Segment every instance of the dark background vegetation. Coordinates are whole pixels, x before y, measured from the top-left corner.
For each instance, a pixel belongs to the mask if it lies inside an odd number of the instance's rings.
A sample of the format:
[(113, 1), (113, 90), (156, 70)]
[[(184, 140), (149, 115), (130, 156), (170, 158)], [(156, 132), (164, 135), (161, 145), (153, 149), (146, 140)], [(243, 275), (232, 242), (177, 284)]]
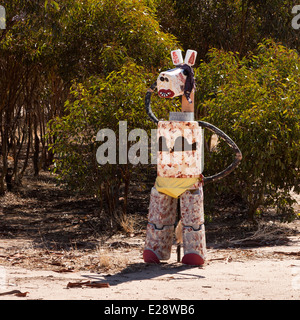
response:
[[(0, 169), (0, 195), (10, 191), (17, 193), (23, 187), (24, 176), (39, 176), (41, 170), (54, 172), (63, 186), (81, 195), (94, 196), (99, 203), (99, 212), (116, 222), (132, 212), (133, 200), (139, 191), (147, 195), (155, 178), (155, 166), (123, 164), (99, 166), (96, 161), (96, 151), (99, 145), (95, 136), (101, 128), (111, 128), (118, 135), (119, 121), (128, 121), (128, 132), (135, 128), (144, 128), (149, 133), (154, 126), (148, 119), (144, 110), (144, 99), (147, 88), (153, 83), (161, 70), (172, 67), (170, 51), (177, 48), (198, 50), (198, 55), (195, 70), (197, 85), (195, 106), (197, 118), (215, 124), (235, 140), (244, 155), (242, 163), (236, 171), (219, 183), (205, 187), (206, 212), (212, 216), (220, 205), (235, 204), (238, 209), (251, 219), (257, 218), (272, 206), (277, 215), (287, 221), (296, 217), (292, 207), (291, 191), (299, 192), (300, 138), (299, 133), (300, 113), (299, 109), (300, 86), (299, 31), (292, 28), (292, 9), (296, 1), (269, 0), (183, 1), (162, 0), (136, 1), (109, 0), (24, 1), (1, 1), (6, 10), (6, 29), (0, 31), (0, 144), (1, 148)], [(205, 175), (216, 173), (233, 161), (230, 152), (221, 142), (213, 153), (209, 148), (210, 136), (207, 132), (206, 141)], [(179, 110), (180, 104), (177, 100), (168, 101), (153, 97), (153, 109), (160, 118), (167, 118), (169, 110)]]

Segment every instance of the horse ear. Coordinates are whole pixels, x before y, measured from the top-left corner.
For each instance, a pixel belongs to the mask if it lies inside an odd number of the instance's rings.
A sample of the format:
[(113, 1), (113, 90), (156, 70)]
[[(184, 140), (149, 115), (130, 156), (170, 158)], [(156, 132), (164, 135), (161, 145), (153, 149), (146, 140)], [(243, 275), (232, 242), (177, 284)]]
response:
[(185, 58), (184, 63), (190, 66), (193, 66), (195, 63), (197, 55), (197, 51), (189, 49), (188, 49), (186, 53), (186, 54)]
[(182, 53), (180, 49), (176, 50), (171, 51), (171, 55), (173, 63), (175, 66), (183, 63)]

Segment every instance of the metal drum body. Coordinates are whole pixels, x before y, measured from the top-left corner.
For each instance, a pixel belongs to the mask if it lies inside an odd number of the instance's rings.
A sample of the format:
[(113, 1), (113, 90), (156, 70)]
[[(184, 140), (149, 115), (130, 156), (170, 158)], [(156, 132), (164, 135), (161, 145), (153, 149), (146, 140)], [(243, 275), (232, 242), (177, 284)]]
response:
[[(204, 159), (203, 144), (203, 129), (198, 126), (198, 122), (193, 121), (193, 114), (183, 113), (171, 113), (170, 117), (170, 121), (159, 121), (157, 135), (158, 143), (157, 168), (157, 177), (170, 178), (200, 178), (203, 170)], [(153, 186), (151, 194), (149, 209), (147, 233), (144, 255), (145, 262), (154, 262), (158, 263), (161, 260), (166, 260), (170, 258), (174, 227), (176, 219), (177, 207), (177, 199), (173, 198), (166, 194), (159, 192)], [(180, 196), (180, 200), (182, 231), (182, 239), (184, 251), (183, 263), (200, 265), (204, 263), (206, 252), (205, 232), (204, 225), (203, 192), (202, 182), (197, 179), (193, 186), (187, 190)]]
[(198, 126), (198, 122), (194, 121), (174, 121), (159, 121), (158, 126), (158, 133), (157, 137), (158, 141), (157, 170), (157, 175), (161, 177), (172, 178), (185, 178), (200, 177), (203, 171), (204, 161), (204, 156), (203, 129)]

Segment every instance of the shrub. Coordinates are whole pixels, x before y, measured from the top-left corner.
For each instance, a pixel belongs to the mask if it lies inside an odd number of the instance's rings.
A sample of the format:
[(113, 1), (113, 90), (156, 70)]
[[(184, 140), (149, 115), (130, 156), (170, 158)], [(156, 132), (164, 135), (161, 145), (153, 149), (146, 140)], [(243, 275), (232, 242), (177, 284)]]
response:
[[(296, 51), (287, 48), (270, 40), (259, 44), (256, 52), (240, 60), (238, 54), (216, 50), (209, 51), (209, 63), (202, 63), (196, 71), (198, 88), (196, 103), (198, 114), (227, 133), (239, 146), (243, 154), (243, 159), (238, 169), (217, 185), (218, 190), (240, 196), (247, 204), (249, 216), (253, 219), (256, 213), (260, 212), (259, 207), (272, 205), (277, 208), (278, 213), (285, 214), (285, 218), (290, 219), (293, 215), (291, 191), (300, 192), (299, 180), (300, 154), (300, 58)], [(227, 163), (231, 162), (232, 155), (228, 147), (221, 142), (217, 148), (217, 152), (208, 155), (206, 162), (206, 176), (221, 170)]]
[[(81, 192), (98, 196), (106, 213), (115, 221), (119, 220), (118, 211), (119, 199), (124, 197), (122, 214), (126, 213), (129, 187), (132, 171), (138, 172), (140, 167), (130, 163), (124, 164), (119, 164), (119, 121), (127, 121), (127, 135), (133, 129), (140, 128), (146, 130), (150, 138), (150, 130), (153, 125), (146, 115), (144, 103), (146, 89), (153, 82), (152, 75), (132, 62), (123, 66), (120, 71), (114, 71), (106, 79), (93, 77), (84, 83), (74, 83), (71, 92), (71, 97), (65, 104), (66, 115), (55, 119), (49, 123), (49, 134), (55, 136), (55, 142), (52, 147), (57, 157), (55, 164), (57, 172), (61, 181), (66, 183), (68, 187)], [(112, 129), (116, 136), (116, 164), (107, 163), (102, 165), (98, 164), (96, 158), (97, 148), (103, 143), (96, 141), (97, 132), (102, 129)], [(152, 99), (152, 106), (159, 118), (166, 115), (166, 111), (173, 107), (170, 101), (163, 99)], [(137, 140), (132, 142), (127, 140), (129, 150), (131, 144), (136, 144)], [(122, 197), (120, 191), (121, 186), (123, 191)]]

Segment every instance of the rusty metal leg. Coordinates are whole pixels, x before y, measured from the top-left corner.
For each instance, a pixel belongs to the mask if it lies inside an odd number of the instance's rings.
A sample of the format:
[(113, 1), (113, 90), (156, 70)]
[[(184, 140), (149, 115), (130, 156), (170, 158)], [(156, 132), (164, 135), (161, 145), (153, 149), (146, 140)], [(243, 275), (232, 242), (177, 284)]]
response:
[[(180, 262), (181, 260), (181, 243), (182, 243), (178, 238), (177, 247), (177, 262)], [(177, 218), (178, 224), (179, 224), (181, 220), (181, 216), (180, 201), (180, 197), (177, 201)]]
[(206, 255), (206, 245), (205, 234), (204, 219), (203, 196), (203, 190), (202, 185), (199, 189), (195, 190), (186, 191), (181, 197), (181, 213), (183, 228), (183, 241), (184, 255), (182, 261), (184, 264), (195, 265), (201, 265), (204, 263)]
[(153, 187), (151, 191), (151, 195), (149, 209), (147, 230), (144, 253), (143, 252), (144, 261), (146, 262), (159, 263), (160, 260), (167, 260), (170, 258), (171, 250), (173, 239), (173, 234), (176, 215), (177, 204), (177, 200), (169, 196), (159, 192)]

